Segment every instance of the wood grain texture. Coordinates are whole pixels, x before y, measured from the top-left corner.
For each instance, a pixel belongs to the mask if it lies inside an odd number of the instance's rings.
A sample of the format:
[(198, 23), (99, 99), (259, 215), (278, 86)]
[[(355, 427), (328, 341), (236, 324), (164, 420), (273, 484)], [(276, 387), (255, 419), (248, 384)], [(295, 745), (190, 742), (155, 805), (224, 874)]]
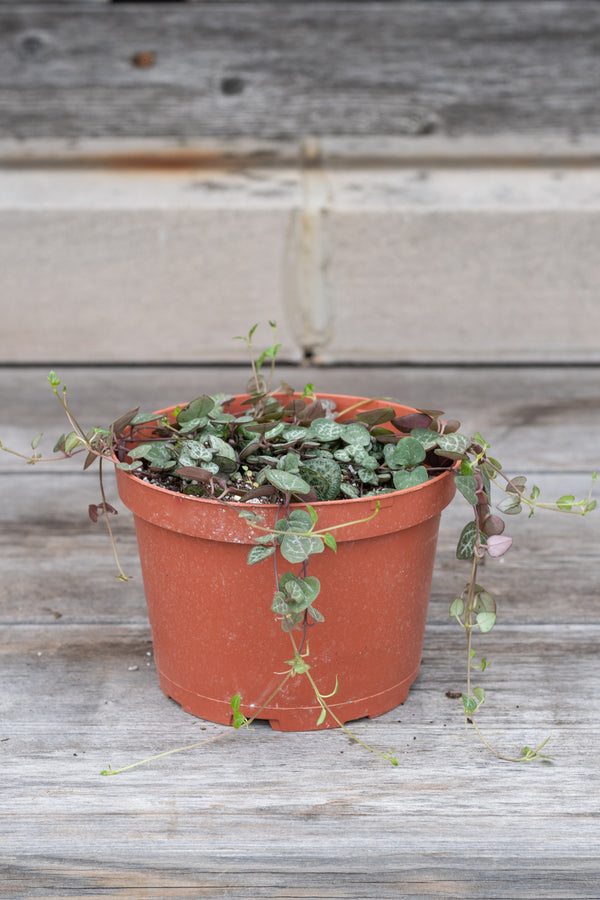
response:
[(580, 0), (565, 3), (554, 0), (502, 0), (498, 2), (441, 0), (433, 5), (426, 2), (292, 2), (161, 4), (48, 3), (0, 4), (0, 130), (5, 137), (145, 136), (259, 136), (279, 139), (305, 135), (395, 135), (531, 133), (575, 134), (598, 131), (600, 122), (598, 39), (600, 31), (600, 3)]
[[(524, 898), (528, 900), (597, 898), (600, 879), (599, 669), (600, 517), (577, 519), (547, 515), (542, 522), (510, 521), (510, 532), (519, 534), (518, 548), (483, 572), (502, 606), (498, 628), (476, 642), (493, 664), (481, 679), (489, 693), (479, 724), (509, 753), (550, 735), (554, 764), (516, 767), (495, 761), (463, 726), (458, 702), (445, 696), (464, 687), (463, 634), (447, 617), (448, 602), (467, 576), (454, 557), (455, 535), (468, 510), (459, 499), (444, 513), (421, 671), (405, 705), (375, 720), (354, 723), (355, 733), (384, 751), (395, 750), (401, 763), (397, 770), (370, 756), (339, 732), (288, 734), (274, 732), (264, 724), (178, 756), (167, 757), (113, 778), (100, 778), (99, 770), (217, 735), (224, 728), (192, 718), (159, 692), (140, 577), (125, 586), (114, 580), (106, 536), (86, 518), (87, 503), (96, 501), (94, 477), (73, 467), (26, 469), (3, 457), (0, 472), (0, 728), (1, 897), (64, 897), (385, 898)], [(553, 497), (566, 483), (575, 494), (587, 490), (587, 466), (598, 445), (597, 369), (463, 369), (307, 371), (326, 388), (380, 394), (402, 381), (405, 391), (461, 408), (464, 418), (494, 432), (511, 464), (531, 459), (528, 470)], [(134, 394), (144, 403), (180, 395), (196, 376), (212, 391), (241, 371), (165, 369), (74, 370), (68, 380), (74, 403), (83, 403), (93, 420), (130, 404)], [(43, 372), (4, 368), (5, 402), (1, 421), (13, 420), (12, 438), (25, 441), (36, 421), (51, 434), (63, 428), (59, 412), (39, 385)], [(134, 530), (124, 511), (116, 522), (123, 559), (137, 577)], [(556, 442), (565, 426), (581, 434), (578, 446), (565, 455)], [(531, 450), (534, 436), (538, 446), (550, 447), (540, 459)]]

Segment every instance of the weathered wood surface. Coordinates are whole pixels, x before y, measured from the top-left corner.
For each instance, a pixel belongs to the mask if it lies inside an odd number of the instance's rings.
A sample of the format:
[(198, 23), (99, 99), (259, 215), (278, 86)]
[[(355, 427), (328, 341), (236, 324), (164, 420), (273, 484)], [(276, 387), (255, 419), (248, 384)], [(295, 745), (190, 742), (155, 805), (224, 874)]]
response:
[[(305, 351), (337, 362), (476, 361), (600, 361), (600, 307), (596, 301), (600, 272), (597, 235), (600, 224), (600, 181), (597, 174), (598, 140), (585, 143), (565, 162), (566, 142), (544, 157), (543, 147), (526, 143), (527, 158), (518, 157), (520, 141), (494, 148), (507, 153), (503, 167), (484, 155), (482, 143), (464, 142), (453, 157), (452, 140), (429, 146), (431, 168), (420, 166), (404, 142), (388, 142), (370, 168), (350, 162), (351, 152), (372, 152), (373, 142), (345, 144), (346, 162), (339, 166), (256, 165), (227, 157), (225, 145), (199, 143), (175, 153), (172, 145), (147, 151), (135, 144), (88, 146), (44, 161), (28, 143), (20, 166), (17, 146), (0, 147), (7, 168), (0, 166), (0, 268), (2, 275), (0, 357), (4, 362), (62, 361), (121, 362), (245, 360), (245, 345), (231, 339), (236, 322), (277, 320), (285, 350), (299, 357)], [(327, 161), (336, 150), (331, 141), (312, 145), (317, 153), (323, 145)], [(166, 307), (172, 317), (170, 328), (160, 328)]]
[[(283, 347), (298, 358), (305, 351), (339, 362), (474, 361), (600, 361), (600, 307), (596, 301), (600, 272), (597, 235), (600, 224), (600, 181), (597, 174), (598, 141), (587, 143), (587, 154), (562, 166), (547, 158), (542, 168), (530, 144), (528, 162), (518, 159), (518, 141), (505, 166), (483, 168), (444, 148), (435, 143), (440, 155), (431, 168), (405, 164), (407, 148), (399, 149), (395, 165), (349, 166), (317, 167), (256, 165), (233, 171), (224, 147), (203, 167), (203, 146), (136, 154), (135, 148), (86, 147), (77, 163), (75, 147), (55, 169), (56, 159), (19, 168), (16, 146), (6, 169), (0, 166), (0, 266), (3, 288), (0, 357), (3, 361), (208, 362), (245, 359), (245, 345), (231, 339), (236, 322), (278, 320)], [(167, 307), (172, 318), (170, 329), (159, 328)]]
[[(504, 750), (513, 751), (551, 735), (552, 765), (515, 766), (495, 761), (463, 727), (458, 703), (445, 694), (463, 688), (463, 635), (447, 617), (447, 604), (466, 579), (465, 567), (453, 558), (457, 530), (468, 510), (459, 498), (444, 515), (421, 673), (404, 705), (377, 720), (356, 722), (356, 733), (379, 748), (399, 753), (398, 770), (372, 758), (337, 732), (295, 735), (272, 732), (266, 724), (179, 756), (171, 756), (113, 778), (101, 778), (98, 771), (218, 734), (223, 728), (193, 719), (161, 694), (156, 681), (132, 524), (124, 510), (115, 521), (125, 568), (137, 576), (128, 586), (116, 582), (104, 533), (86, 518), (87, 503), (98, 500), (93, 476), (72, 466), (24, 468), (8, 457), (0, 459), (0, 653), (3, 689), (0, 699), (0, 867), (1, 897), (344, 897), (598, 898), (600, 891), (599, 676), (600, 516), (583, 519), (549, 515), (531, 522), (514, 519), (508, 525), (520, 542), (504, 560), (486, 567), (485, 579), (500, 601), (500, 624), (477, 645), (493, 664), (482, 678), (490, 697), (479, 723)], [(590, 469), (597, 467), (600, 432), (598, 369), (417, 369), (285, 370), (288, 381), (316, 380), (325, 389), (380, 395), (400, 394), (410, 403), (441, 406), (484, 432), (508, 468), (524, 469), (553, 497), (562, 492), (587, 493)], [(246, 373), (236, 370), (81, 369), (66, 373), (74, 408), (102, 423), (141, 401), (145, 409), (222, 387), (235, 389)], [(35, 432), (59, 433), (64, 428), (41, 370), (4, 368), (0, 439), (25, 446)], [(563, 438), (566, 426), (576, 433), (576, 442)]]
[(499, 2), (435, 2), (295, 2), (156, 4), (118, 4), (61, 2), (0, 4), (0, 130), (4, 136), (25, 137), (122, 135), (235, 137), (241, 135), (281, 138), (314, 134), (389, 135), (544, 133), (571, 135), (598, 131), (600, 124), (600, 62), (596, 51), (600, 30), (600, 3), (586, 0), (503, 0)]

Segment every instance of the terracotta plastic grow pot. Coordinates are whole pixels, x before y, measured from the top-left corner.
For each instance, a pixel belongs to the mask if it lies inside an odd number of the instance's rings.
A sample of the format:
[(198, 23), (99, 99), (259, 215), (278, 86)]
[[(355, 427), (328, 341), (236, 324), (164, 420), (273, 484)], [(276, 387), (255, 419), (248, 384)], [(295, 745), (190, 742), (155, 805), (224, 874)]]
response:
[[(231, 723), (231, 696), (241, 693), (243, 714), (251, 717), (280, 683), (293, 653), (290, 639), (270, 609), (275, 591), (273, 557), (249, 568), (245, 559), (253, 543), (251, 527), (238, 514), (242, 508), (260, 512), (269, 524), (276, 522), (277, 506), (221, 502), (170, 492), (117, 468), (117, 482), (121, 499), (134, 515), (157, 669), (162, 690), (193, 715), (219, 723)], [(339, 691), (328, 701), (341, 721), (377, 716), (403, 703), (419, 670), (441, 510), (449, 504), (456, 490), (451, 470), (416, 487), (380, 496), (380, 510), (373, 519), (335, 531), (338, 553), (328, 550), (311, 558), (309, 573), (322, 581), (317, 606), (326, 619), (308, 631), (311, 672), (323, 695), (331, 693), (338, 681)], [(260, 714), (277, 730), (315, 730), (320, 710), (307, 679), (297, 674)], [(315, 503), (320, 529), (367, 518), (376, 508), (376, 497)], [(403, 406), (364, 399), (363, 410), (393, 405), (399, 416), (415, 410)], [(362, 398), (321, 394), (333, 398), (339, 411), (356, 405)], [(279, 573), (294, 567), (278, 556)], [(336, 727), (329, 717), (321, 727)]]

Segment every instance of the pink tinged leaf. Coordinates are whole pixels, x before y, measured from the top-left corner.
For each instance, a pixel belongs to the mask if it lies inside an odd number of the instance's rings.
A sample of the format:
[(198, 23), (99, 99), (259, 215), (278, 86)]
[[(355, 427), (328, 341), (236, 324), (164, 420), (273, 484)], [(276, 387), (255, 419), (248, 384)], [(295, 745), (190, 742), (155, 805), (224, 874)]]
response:
[(512, 545), (512, 538), (499, 534), (493, 534), (488, 537), (487, 545), (486, 545), (488, 552), (491, 557), (500, 557), (504, 555)]
[(416, 428), (428, 429), (432, 421), (432, 416), (426, 413), (412, 413), (394, 418), (390, 421), (399, 431), (407, 433)]
[(115, 515), (117, 514), (117, 510), (109, 503), (103, 503), (99, 504), (90, 504), (88, 507), (89, 518), (95, 523), (97, 522), (99, 518), (103, 513)]
[(483, 519), (483, 523), (481, 529), (488, 537), (502, 534), (505, 528), (505, 523), (499, 516), (489, 515)]

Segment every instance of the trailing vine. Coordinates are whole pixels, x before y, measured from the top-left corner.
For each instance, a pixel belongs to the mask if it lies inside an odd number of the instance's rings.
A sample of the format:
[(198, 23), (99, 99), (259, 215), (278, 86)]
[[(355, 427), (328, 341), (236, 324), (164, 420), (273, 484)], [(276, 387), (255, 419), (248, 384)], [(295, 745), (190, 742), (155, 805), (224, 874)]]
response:
[[(442, 411), (422, 409), (399, 417), (393, 407), (365, 408), (364, 400), (344, 410), (341, 418), (331, 400), (317, 396), (311, 383), (299, 394), (284, 382), (273, 388), (278, 345), (275, 324), (271, 322), (274, 342), (255, 358), (253, 338), (257, 325), (245, 337), (252, 373), (243, 412), (233, 413), (231, 395), (200, 396), (169, 414), (129, 411), (105, 428), (84, 429), (67, 404), (67, 391), (53, 371), (47, 378), (72, 428), (55, 444), (53, 460), (84, 454), (84, 470), (99, 460), (100, 503), (89, 505), (89, 518), (106, 522), (121, 581), (129, 580), (119, 561), (110, 519), (117, 511), (107, 502), (102, 467), (107, 460), (136, 477), (188, 495), (255, 505), (238, 512), (251, 529), (253, 543), (246, 562), (251, 566), (273, 559), (274, 587), (270, 608), (291, 640), (292, 653), (282, 682), (251, 719), (241, 714), (241, 696), (231, 698), (233, 730), (248, 727), (293, 677), (308, 679), (319, 711), (315, 727), (323, 725), (328, 717), (354, 740), (396, 766), (397, 758), (369, 747), (344, 726), (329, 702), (337, 693), (338, 682), (327, 695), (317, 686), (309, 661), (309, 629), (324, 621), (317, 604), (321, 586), (317, 577), (309, 573), (312, 556), (337, 550), (335, 531), (377, 516), (379, 501), (372, 516), (326, 529), (321, 528), (313, 502), (381, 495), (416, 486), (449, 471), (473, 514), (459, 535), (456, 556), (470, 564), (470, 576), (461, 594), (451, 602), (449, 613), (466, 633), (466, 687), (461, 696), (465, 720), (497, 758), (520, 762), (550, 758), (541, 752), (547, 741), (533, 749), (526, 746), (516, 758), (501, 754), (484, 738), (475, 717), (487, 698), (482, 686), (473, 686), (473, 671), (484, 672), (489, 664), (485, 657), (477, 662), (473, 633), (489, 633), (496, 624), (497, 610), (495, 597), (479, 583), (479, 569), (484, 559), (502, 557), (512, 546), (503, 517), (542, 509), (585, 516), (597, 506), (592, 496), (596, 475), (584, 500), (565, 494), (553, 502), (541, 501), (538, 486), (528, 488), (525, 476), (508, 477), (479, 432), (470, 438), (460, 432), (460, 422), (444, 420)], [(47, 461), (38, 450), (41, 434), (31, 442), (31, 453), (20, 453), (0, 444), (0, 448), (21, 458), (31, 465)], [(277, 521), (270, 527), (260, 511), (261, 503), (278, 505)], [(492, 513), (492, 488), (500, 489), (504, 497)], [(217, 740), (213, 739), (159, 754), (154, 759)], [(300, 569), (278, 573), (278, 558)], [(101, 774), (116, 774), (142, 762)]]

